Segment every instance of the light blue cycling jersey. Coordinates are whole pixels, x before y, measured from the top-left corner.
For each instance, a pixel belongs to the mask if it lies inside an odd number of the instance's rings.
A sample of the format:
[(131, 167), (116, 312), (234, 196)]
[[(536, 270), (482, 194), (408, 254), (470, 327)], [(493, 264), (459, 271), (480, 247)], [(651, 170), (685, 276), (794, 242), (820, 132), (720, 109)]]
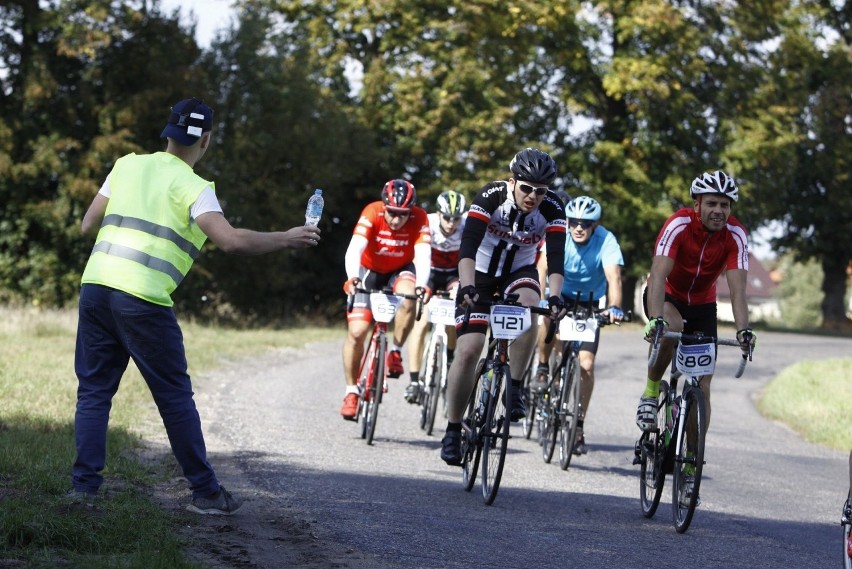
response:
[(607, 282), (604, 267), (624, 264), (622, 252), (615, 236), (603, 226), (598, 226), (588, 241), (582, 245), (576, 244), (570, 235), (566, 238), (564, 268), (564, 285), (562, 291), (563, 296), (569, 299), (575, 298), (579, 290), (581, 300), (586, 300), (591, 290), (593, 299), (597, 301), (607, 293)]

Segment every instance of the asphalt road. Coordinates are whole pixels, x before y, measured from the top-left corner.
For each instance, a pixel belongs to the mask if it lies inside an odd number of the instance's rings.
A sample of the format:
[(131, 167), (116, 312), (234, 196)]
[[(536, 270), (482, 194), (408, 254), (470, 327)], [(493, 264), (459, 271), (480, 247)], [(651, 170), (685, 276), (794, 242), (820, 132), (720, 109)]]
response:
[(438, 458), (443, 423), (430, 438), (419, 427), (417, 409), (402, 400), (406, 378), (394, 381), (382, 405), (373, 447), (360, 439), (360, 426), (342, 420), (338, 413), (343, 394), (341, 341), (271, 352), (256, 360), (229, 365), (197, 383), (199, 405), (214, 464), (224, 461), (237, 465), (243, 476), (240, 485), (277, 499), (293, 515), (313, 525), (321, 539), (332, 540), (386, 568), (556, 567), (817, 568), (841, 566), (839, 514), (848, 489), (847, 454), (809, 444), (784, 426), (762, 419), (752, 403), (764, 385), (785, 367), (798, 360), (848, 356), (852, 351), (852, 340), (761, 332), (757, 354), (742, 379), (733, 379), (736, 349), (721, 349), (713, 386), (713, 415), (708, 437), (700, 506), (686, 535), (676, 534), (671, 521), (670, 477), (655, 518), (643, 518), (638, 499), (638, 467), (631, 464), (635, 439), (640, 435), (633, 418), (643, 384), (646, 347), (636, 326), (604, 329), (598, 360), (596, 389), (585, 425), (590, 454), (574, 459), (567, 471), (543, 462), (538, 445), (514, 427), (499, 495), (491, 507), (483, 504), (479, 482), (469, 494), (462, 489), (460, 469), (447, 466)]

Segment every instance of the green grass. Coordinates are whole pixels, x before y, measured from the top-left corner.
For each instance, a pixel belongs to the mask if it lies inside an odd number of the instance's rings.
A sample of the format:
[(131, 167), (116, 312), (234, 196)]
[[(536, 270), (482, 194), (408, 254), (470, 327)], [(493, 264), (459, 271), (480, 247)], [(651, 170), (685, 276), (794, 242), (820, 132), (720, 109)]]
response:
[[(25, 567), (146, 568), (178, 569), (200, 567), (183, 555), (184, 546), (175, 529), (189, 513), (176, 515), (163, 510), (151, 499), (150, 486), (171, 475), (171, 464), (151, 465), (138, 460), (134, 454), (144, 433), (144, 425), (162, 427), (146, 385), (132, 363), (124, 377), (112, 409), (108, 438), (105, 495), (94, 507), (68, 503), (63, 497), (70, 487), (70, 470), (75, 456), (73, 422), (77, 383), (73, 368), (76, 314), (68, 311), (19, 310), (0, 308), (0, 567), (8, 563), (23, 563)], [(196, 374), (249, 355), (277, 347), (296, 346), (340, 337), (342, 330), (316, 328), (238, 331), (183, 323), (190, 374)]]
[(846, 451), (852, 448), (852, 430), (848, 429), (849, 419), (852, 415), (852, 358), (816, 361), (803, 361), (786, 368), (765, 389), (758, 402), (758, 408), (766, 417), (783, 422), (799, 433), (810, 442)]

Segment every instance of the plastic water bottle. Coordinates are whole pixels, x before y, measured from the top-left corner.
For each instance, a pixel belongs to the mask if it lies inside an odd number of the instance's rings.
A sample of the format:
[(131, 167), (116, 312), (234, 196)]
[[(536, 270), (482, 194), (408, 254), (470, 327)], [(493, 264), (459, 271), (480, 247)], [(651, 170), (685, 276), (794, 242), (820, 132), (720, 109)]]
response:
[(305, 226), (317, 226), (321, 217), (324, 205), (324, 200), (321, 189), (315, 189), (314, 194), (309, 198), (305, 214)]
[(489, 365), (485, 371), (482, 375), (482, 384), (481, 399), (480, 404), (483, 409), (487, 405), (490, 394), (491, 384), (494, 374), (493, 368)]

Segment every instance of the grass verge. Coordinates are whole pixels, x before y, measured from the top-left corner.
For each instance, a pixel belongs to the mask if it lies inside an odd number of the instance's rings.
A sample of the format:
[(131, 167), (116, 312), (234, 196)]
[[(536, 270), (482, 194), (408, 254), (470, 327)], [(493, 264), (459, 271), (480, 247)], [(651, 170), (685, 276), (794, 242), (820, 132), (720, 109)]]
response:
[[(0, 308), (0, 566), (114, 568), (192, 568), (200, 566), (184, 556), (184, 545), (174, 530), (182, 517), (161, 510), (151, 498), (150, 486), (170, 475), (166, 468), (141, 462), (134, 454), (141, 441), (137, 425), (160, 424), (158, 414), (144, 382), (132, 363), (125, 375), (111, 411), (103, 497), (89, 504), (69, 502), (64, 495), (70, 488), (70, 470), (75, 456), (73, 422), (77, 383), (73, 368), (76, 314), (68, 311), (19, 310)], [(307, 343), (340, 338), (340, 330), (318, 328), (237, 331), (183, 323), (190, 375), (214, 368), (224, 362), (273, 348), (302, 346)]]
[(852, 414), (852, 359), (842, 358), (818, 361), (803, 361), (788, 367), (766, 386), (758, 401), (758, 410), (766, 417), (787, 424), (810, 442), (846, 451), (852, 448), (852, 431), (848, 427), (849, 418)]

